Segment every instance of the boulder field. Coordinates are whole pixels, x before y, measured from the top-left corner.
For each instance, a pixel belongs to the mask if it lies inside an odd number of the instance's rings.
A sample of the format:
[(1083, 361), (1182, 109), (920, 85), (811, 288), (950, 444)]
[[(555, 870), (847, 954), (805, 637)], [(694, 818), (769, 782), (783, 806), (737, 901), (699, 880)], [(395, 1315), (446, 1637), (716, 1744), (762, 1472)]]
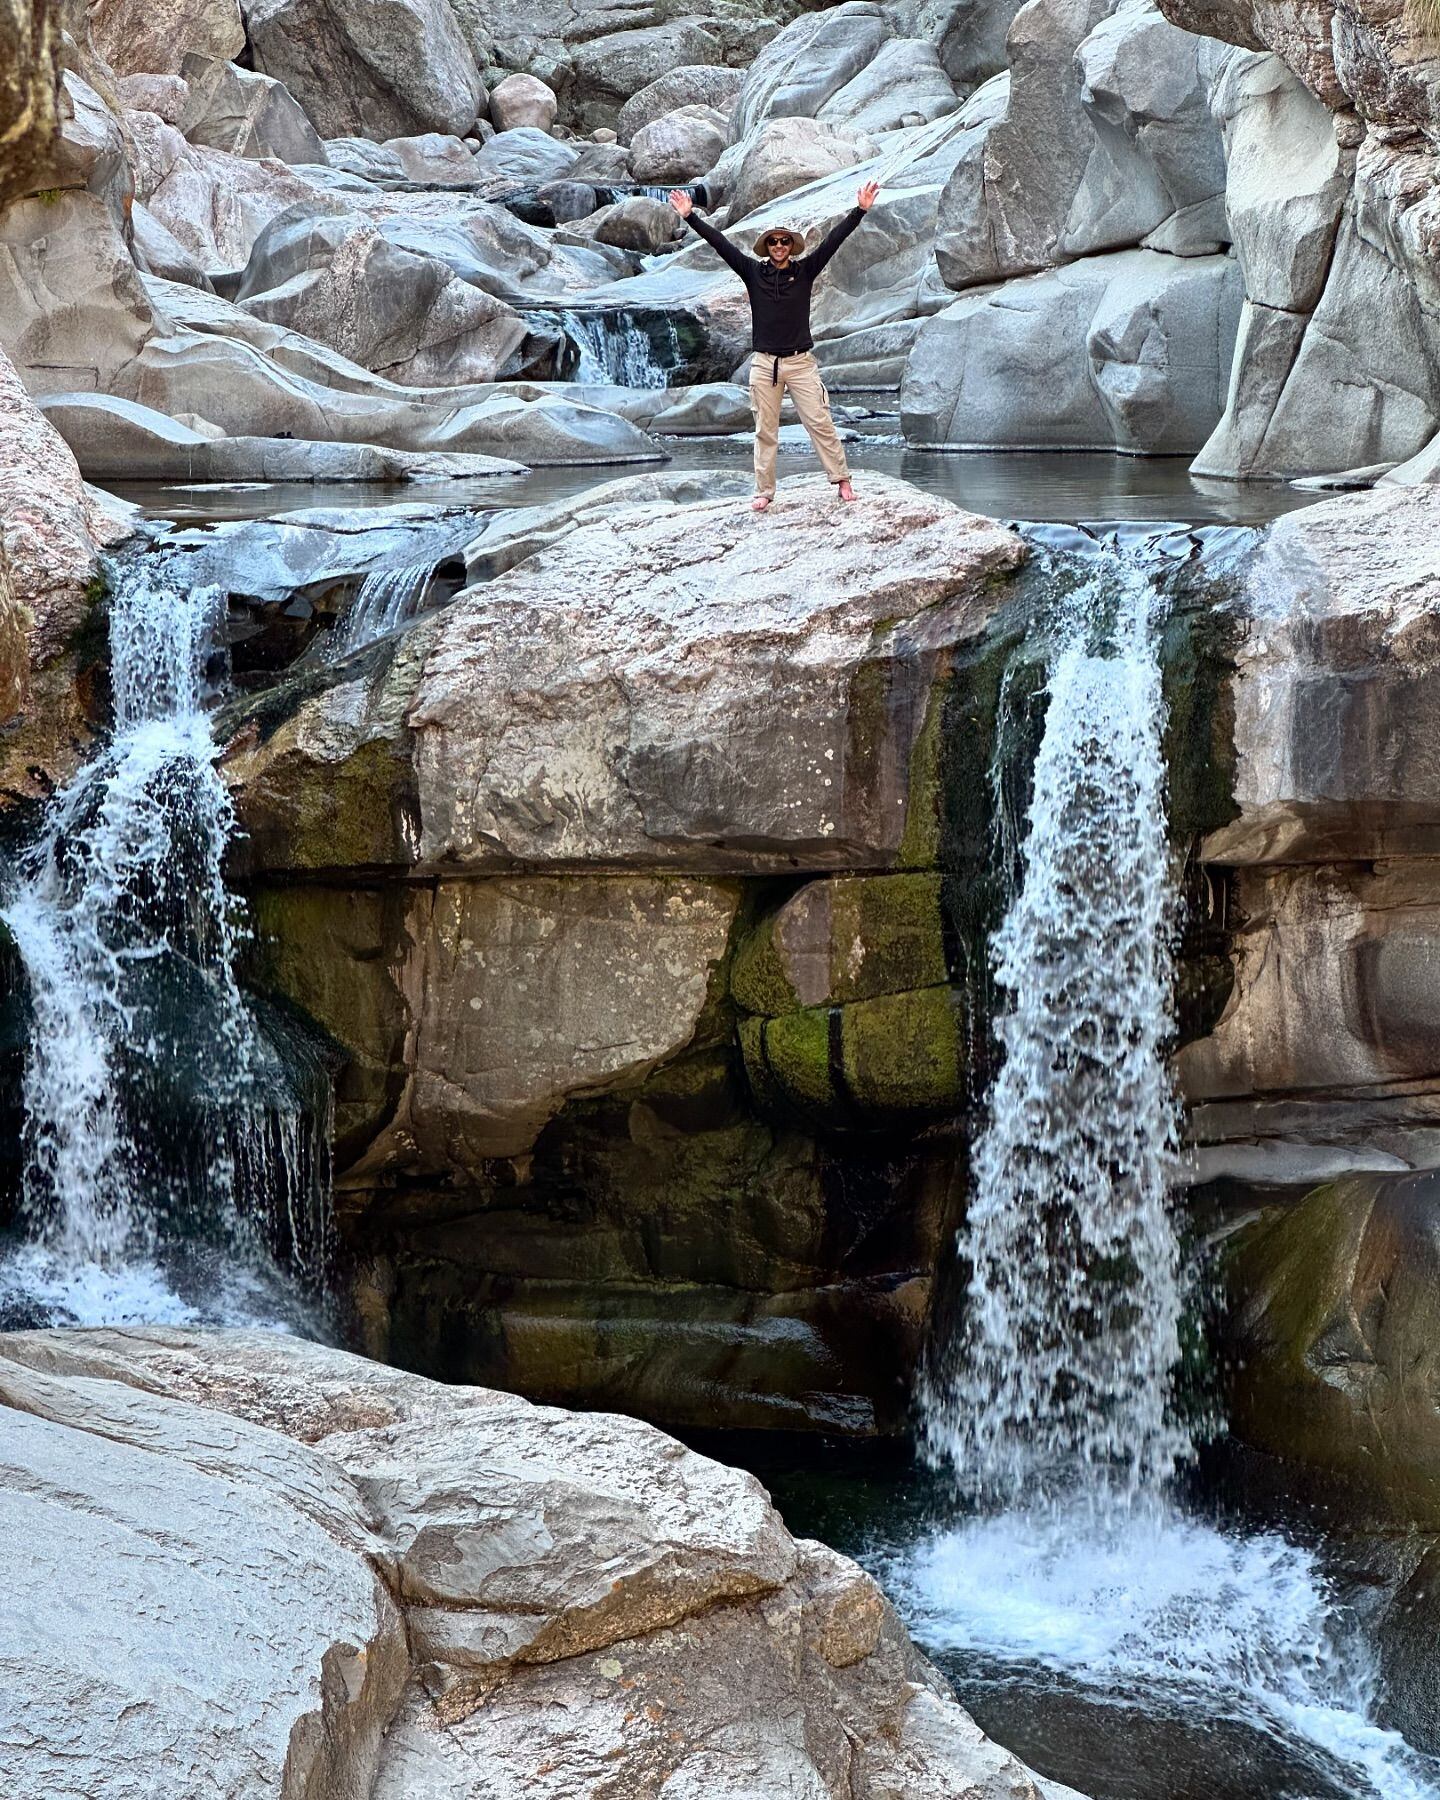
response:
[(1440, 467), (1440, 128), (1440, 43), (1427, 7), (1358, 0), (1337, 21), (1327, 0), (1278, 9), (1115, 0), (857, 0), (801, 12), (788, 0), (513, 6), (505, 0), (167, 0), (94, 0), (60, 25), (44, 4), (0, 13), (0, 345), (94, 476), (125, 462), (166, 478), (264, 478), (267, 440), (284, 440), (288, 479), (403, 479), (463, 473), (436, 456), (502, 457), (530, 465), (663, 459), (665, 437), (598, 389), (594, 375), (730, 382), (747, 349), (743, 300), (731, 276), (655, 197), (671, 182), (689, 183), (719, 223), (747, 242), (781, 202), (793, 223), (822, 230), (849, 209), (861, 180), (878, 179), (882, 198), (816, 291), (818, 351), (832, 386), (895, 391), (906, 441), (919, 448), (1095, 449), (1182, 456), (1210, 477), (1430, 481)]
[(446, 1387), (276, 1333), (143, 1330), (0, 1335), (0, 1508), (11, 1540), (26, 1546), (0, 1636), (0, 1728), (13, 1800), (150, 1791), (160, 1761), (171, 1793), (263, 1793), (279, 1800), (569, 1800), (580, 1794), (751, 1796), (793, 1792), (861, 1800), (1081, 1800), (988, 1741), (912, 1645), (878, 1587), (848, 1558), (788, 1533), (760, 1484), (629, 1418), (563, 1413), (482, 1389)]

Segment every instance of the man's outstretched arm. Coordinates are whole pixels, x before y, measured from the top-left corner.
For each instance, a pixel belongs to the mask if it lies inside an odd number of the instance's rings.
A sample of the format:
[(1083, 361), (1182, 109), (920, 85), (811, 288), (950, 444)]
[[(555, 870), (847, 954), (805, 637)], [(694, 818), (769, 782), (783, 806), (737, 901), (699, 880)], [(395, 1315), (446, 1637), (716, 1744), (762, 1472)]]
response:
[(817, 248), (804, 259), (808, 268), (818, 274), (858, 225), (879, 194), (879, 185), (872, 181), (864, 184), (857, 193), (857, 205), (834, 226)]
[(689, 225), (716, 250), (723, 259), (742, 280), (748, 280), (749, 266), (753, 259), (748, 258), (695, 210), (692, 198), (682, 190), (676, 189), (669, 194), (670, 204)]

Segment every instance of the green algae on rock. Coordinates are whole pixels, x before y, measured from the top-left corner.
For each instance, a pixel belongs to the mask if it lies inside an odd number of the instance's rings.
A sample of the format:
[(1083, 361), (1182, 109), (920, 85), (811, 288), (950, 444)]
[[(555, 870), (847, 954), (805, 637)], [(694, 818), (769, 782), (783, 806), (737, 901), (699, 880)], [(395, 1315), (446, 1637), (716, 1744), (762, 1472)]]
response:
[(1440, 1530), (1440, 1174), (1350, 1176), (1315, 1189), (1299, 1202), (1274, 1208), (1241, 1234), (1225, 1271), (1233, 1305), (1227, 1333), (1237, 1364), (1233, 1379), (1234, 1428), (1243, 1440), (1284, 1460), (1297, 1475), (1307, 1471), (1319, 1493), (1346, 1492), (1346, 1514)]

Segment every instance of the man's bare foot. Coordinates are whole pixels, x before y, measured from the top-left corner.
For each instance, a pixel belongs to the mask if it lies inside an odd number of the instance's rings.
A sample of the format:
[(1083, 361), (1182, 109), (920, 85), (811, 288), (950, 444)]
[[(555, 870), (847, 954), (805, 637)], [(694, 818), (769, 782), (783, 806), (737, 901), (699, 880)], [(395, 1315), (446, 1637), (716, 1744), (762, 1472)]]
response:
[(838, 483), (838, 494), (843, 501), (854, 502), (857, 498), (850, 481), (846, 479)]
[(758, 512), (766, 512), (772, 503), (773, 496), (762, 494), (757, 494), (752, 501), (752, 509)]

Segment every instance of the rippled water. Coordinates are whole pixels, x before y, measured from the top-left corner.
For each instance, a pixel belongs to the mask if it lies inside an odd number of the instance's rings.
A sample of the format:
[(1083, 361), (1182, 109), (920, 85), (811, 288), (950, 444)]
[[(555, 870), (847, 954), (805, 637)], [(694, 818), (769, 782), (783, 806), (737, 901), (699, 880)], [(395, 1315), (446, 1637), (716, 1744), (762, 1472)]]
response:
[[(1121, 519), (1258, 524), (1326, 497), (1277, 483), (1236, 484), (1192, 477), (1184, 457), (1139, 458), (1105, 454), (928, 453), (906, 449), (897, 439), (898, 419), (883, 413), (858, 425), (863, 437), (848, 448), (858, 485), (870, 471), (899, 477), (976, 512), (1005, 519), (1066, 522)], [(193, 520), (248, 518), (318, 506), (368, 508), (416, 498), (488, 511), (498, 507), (529, 506), (574, 496), (646, 466), (748, 479), (752, 457), (748, 441), (671, 438), (664, 442), (668, 463), (629, 467), (541, 468), (521, 477), (419, 484), (242, 484), (200, 487), (150, 483), (110, 484), (116, 492), (158, 517)], [(807, 448), (780, 451), (780, 481), (817, 467)], [(851, 397), (836, 395), (842, 407)]]
[[(274, 1124), (282, 1078), (273, 1048), (262, 1039), (235, 974), (242, 925), (222, 865), (236, 823), (206, 714), (206, 669), (222, 597), (213, 589), (184, 587), (141, 557), (117, 574), (110, 615), (114, 730), (108, 743), (48, 805), (38, 837), (21, 855), (0, 911), (24, 970), (30, 1018), (23, 1083), (23, 1240), (0, 1264), (0, 1308), (9, 1322), (105, 1323), (231, 1319), (276, 1311), (259, 1237), (268, 1231), (302, 1269), (324, 1256), (318, 1158), (305, 1154), (295, 1109), (290, 1130)], [(200, 1245), (215, 1245), (202, 1295)], [(313, 1189), (301, 1201), (297, 1179)]]

